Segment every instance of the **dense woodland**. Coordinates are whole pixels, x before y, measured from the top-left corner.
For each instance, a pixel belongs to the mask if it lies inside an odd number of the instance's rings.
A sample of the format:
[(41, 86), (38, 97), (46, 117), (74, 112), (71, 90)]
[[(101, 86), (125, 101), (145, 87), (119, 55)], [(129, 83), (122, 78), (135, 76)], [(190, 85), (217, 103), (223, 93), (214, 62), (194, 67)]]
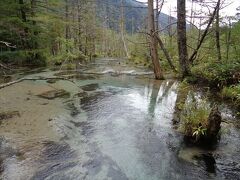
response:
[[(207, 81), (209, 85), (223, 90), (223, 95), (239, 101), (239, 71), (240, 67), (239, 63), (240, 57), (240, 26), (238, 13), (234, 16), (221, 16), (221, 12), (230, 2), (221, 0), (215, 1), (187, 1), (192, 4), (191, 10), (186, 11), (185, 0), (178, 1), (177, 10), (177, 18), (173, 18), (170, 14), (175, 12), (171, 9), (169, 16), (160, 12), (164, 5), (164, 1), (158, 0), (155, 3), (151, 0), (146, 3), (141, 3), (131, 0), (94, 0), (90, 1), (84, 0), (9, 0), (0, 2), (0, 31), (1, 49), (0, 56), (1, 68), (4, 70), (16, 66), (41, 66), (65, 63), (83, 62), (98, 57), (123, 57), (128, 59), (129, 64), (142, 65), (153, 69), (157, 79), (163, 79), (166, 72), (172, 72), (176, 73), (192, 82), (200, 81)], [(193, 8), (196, 4), (201, 8), (197, 10)]]

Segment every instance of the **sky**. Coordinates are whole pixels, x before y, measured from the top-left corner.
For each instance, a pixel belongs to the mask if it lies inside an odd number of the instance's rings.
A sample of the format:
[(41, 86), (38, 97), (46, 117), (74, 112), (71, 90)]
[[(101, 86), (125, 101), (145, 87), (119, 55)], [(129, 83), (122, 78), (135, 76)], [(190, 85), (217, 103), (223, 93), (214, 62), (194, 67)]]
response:
[[(225, 8), (220, 11), (222, 12), (220, 12), (222, 16), (234, 16), (236, 13), (236, 8), (240, 6), (240, 0), (225, 0), (228, 5), (230, 2), (230, 5)], [(162, 12), (166, 14), (169, 14), (170, 10), (171, 9), (172, 9), (176, 8), (177, 2), (177, 0), (165, 0), (165, 3), (163, 7)], [(191, 5), (191, 3), (186, 0), (187, 4), (187, 9), (190, 9)], [(147, 2), (147, 0), (138, 0), (136, 1), (143, 2)], [(175, 16), (174, 14), (173, 16)]]

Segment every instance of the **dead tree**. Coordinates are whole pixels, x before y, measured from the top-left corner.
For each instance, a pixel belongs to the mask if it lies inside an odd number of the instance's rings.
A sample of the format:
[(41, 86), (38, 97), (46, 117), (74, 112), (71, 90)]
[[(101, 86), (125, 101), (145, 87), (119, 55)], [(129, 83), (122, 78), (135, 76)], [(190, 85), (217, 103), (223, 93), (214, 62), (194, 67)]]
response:
[(208, 21), (208, 22), (207, 26), (202, 35), (197, 45), (197, 46), (193, 52), (189, 59), (189, 61), (192, 65), (193, 62), (196, 58), (197, 54), (203, 43), (205, 39), (205, 38), (207, 35), (211, 25), (214, 20), (215, 17), (218, 9), (219, 9), (220, 5), (220, 1), (222, 0), (218, 0), (218, 1), (215, 7), (213, 12)]
[[(69, 4), (68, 0), (65, 0), (65, 18), (66, 22), (65, 33), (65, 37), (67, 41), (71, 40), (70, 39), (70, 27), (68, 22), (69, 20)], [(68, 42), (66, 44), (66, 52), (69, 52), (70, 51), (68, 43), (69, 45), (69, 42)]]
[(216, 15), (215, 20), (216, 18), (216, 23), (215, 32), (216, 44), (218, 59), (219, 63), (221, 60), (221, 53), (220, 38), (220, 31), (219, 20), (219, 16), (220, 6), (218, 6), (216, 11)]
[(154, 9), (153, 0), (148, 0), (148, 26), (150, 38), (150, 51), (151, 57), (153, 64), (155, 76), (155, 78), (161, 80), (159, 79), (164, 79), (161, 67), (160, 66), (159, 58), (157, 48), (157, 39), (155, 33)]
[(161, 1), (161, 4), (159, 0), (157, 0), (156, 3), (156, 11), (157, 9), (156, 16), (155, 25), (156, 33), (155, 33), (157, 37), (156, 36), (159, 45), (165, 56), (170, 66), (173, 70), (174, 71), (176, 72), (176, 69), (174, 65), (171, 57), (167, 49), (166, 49), (164, 44), (160, 36), (159, 35), (159, 31), (160, 33), (159, 28), (160, 30), (159, 26), (160, 28), (159, 18), (164, 2), (164, 0)]
[(124, 15), (124, 7), (123, 0), (121, 0), (121, 25), (120, 23), (121, 27), (121, 37), (123, 44), (124, 48), (127, 58), (129, 58), (129, 55), (127, 46), (124, 35), (124, 31), (125, 27), (124, 29), (125, 23), (125, 22), (124, 18), (125, 20)]

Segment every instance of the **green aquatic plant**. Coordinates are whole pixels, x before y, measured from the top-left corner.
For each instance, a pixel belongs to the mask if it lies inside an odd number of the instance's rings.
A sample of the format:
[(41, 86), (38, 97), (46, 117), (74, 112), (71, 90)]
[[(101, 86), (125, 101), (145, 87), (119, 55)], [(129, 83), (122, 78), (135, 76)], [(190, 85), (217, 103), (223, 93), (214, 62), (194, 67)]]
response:
[(197, 139), (202, 136), (205, 136), (206, 134), (207, 126), (208, 122), (208, 118), (211, 110), (210, 106), (207, 102), (207, 99), (196, 99), (195, 96), (191, 96), (193, 97), (187, 101), (184, 106), (181, 115), (182, 127), (183, 133), (184, 131), (185, 136), (192, 137), (196, 137)]
[(194, 138), (195, 136), (197, 141), (201, 136), (205, 136), (207, 131), (207, 128), (202, 128), (204, 127), (200, 126), (196, 128), (194, 128), (194, 131), (192, 135)]

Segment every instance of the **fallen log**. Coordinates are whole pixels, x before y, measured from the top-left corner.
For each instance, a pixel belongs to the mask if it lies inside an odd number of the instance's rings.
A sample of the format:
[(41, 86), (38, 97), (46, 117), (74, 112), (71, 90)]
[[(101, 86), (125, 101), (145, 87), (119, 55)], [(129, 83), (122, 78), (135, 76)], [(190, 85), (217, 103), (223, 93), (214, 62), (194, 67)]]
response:
[(38, 78), (23, 78), (13, 81), (3, 84), (0, 85), (0, 89), (10, 86), (14, 84), (19, 83), (26, 80), (34, 80), (32, 81), (41, 80), (50, 80), (54, 79), (61, 80), (66, 80), (71, 82), (75, 84), (76, 83), (68, 78), (62, 77), (40, 77)]
[(21, 82), (25, 80), (26, 79), (23, 78), (19, 79), (15, 81), (11, 81), (11, 82), (0, 85), (0, 89), (4, 88), (11, 85)]

